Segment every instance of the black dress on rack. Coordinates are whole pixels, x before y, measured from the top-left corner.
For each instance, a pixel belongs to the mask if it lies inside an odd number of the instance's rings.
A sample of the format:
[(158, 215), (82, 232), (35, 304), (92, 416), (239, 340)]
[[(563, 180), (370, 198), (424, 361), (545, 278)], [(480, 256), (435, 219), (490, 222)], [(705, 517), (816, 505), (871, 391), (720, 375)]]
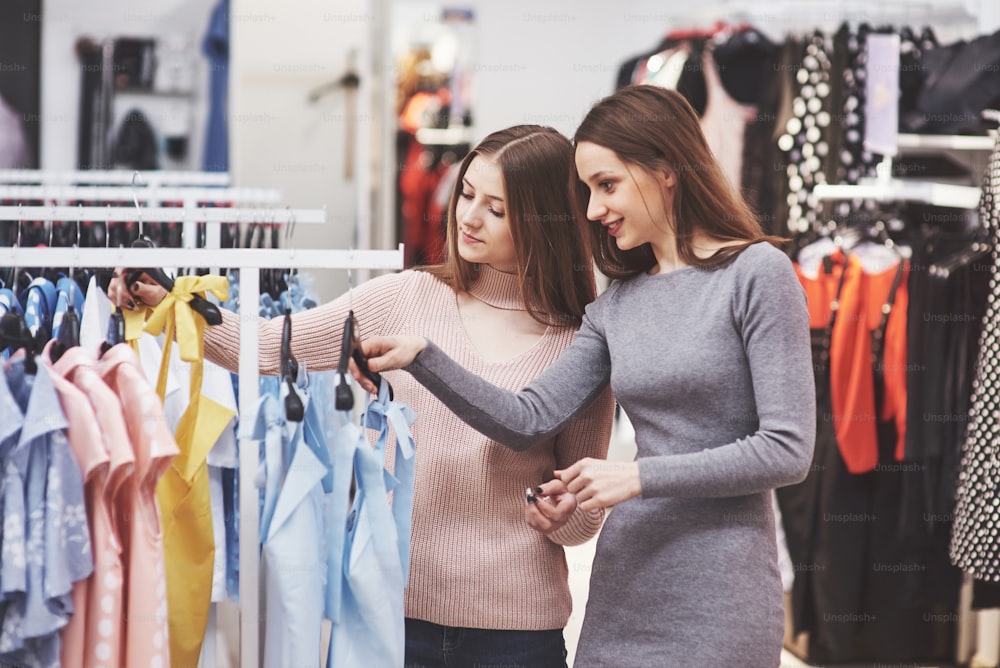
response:
[(992, 245), (988, 304), (979, 343), (979, 358), (973, 388), (972, 404), (967, 435), (963, 448), (951, 549), (952, 562), (981, 581), (1000, 582), (1000, 519), (997, 514), (1000, 506), (1000, 468), (996, 443), (1000, 435), (1000, 143), (990, 158), (980, 204), (981, 223), (988, 229)]

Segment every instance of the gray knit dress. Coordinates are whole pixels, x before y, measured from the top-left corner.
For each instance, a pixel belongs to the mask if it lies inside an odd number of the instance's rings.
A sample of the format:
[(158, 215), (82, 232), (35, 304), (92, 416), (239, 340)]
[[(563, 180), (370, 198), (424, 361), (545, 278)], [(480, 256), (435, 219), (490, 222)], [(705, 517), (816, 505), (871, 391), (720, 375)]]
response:
[(608, 382), (635, 427), (642, 495), (614, 507), (598, 539), (588, 601), (575, 666), (605, 668), (774, 668), (779, 665), (783, 629), (782, 590), (778, 568), (770, 489), (802, 481), (811, 465), (815, 430), (815, 404), (806, 301), (788, 258), (773, 246), (759, 242), (719, 269), (687, 268), (615, 282), (589, 308), (575, 341), (548, 370), (517, 394), (501, 390), (459, 367), (432, 344), (406, 369), (472, 427), (518, 451), (551, 434), (586, 407)]

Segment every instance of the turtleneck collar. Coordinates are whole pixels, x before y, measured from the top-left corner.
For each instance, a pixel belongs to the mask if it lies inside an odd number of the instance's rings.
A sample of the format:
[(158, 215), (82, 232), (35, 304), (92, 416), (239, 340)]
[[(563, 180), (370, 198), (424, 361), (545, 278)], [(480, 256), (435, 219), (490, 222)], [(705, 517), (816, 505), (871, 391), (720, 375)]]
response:
[(486, 264), (482, 264), (477, 278), (469, 288), (469, 294), (481, 301), (496, 308), (507, 310), (526, 311), (519, 287), (519, 279), (516, 274), (502, 272)]

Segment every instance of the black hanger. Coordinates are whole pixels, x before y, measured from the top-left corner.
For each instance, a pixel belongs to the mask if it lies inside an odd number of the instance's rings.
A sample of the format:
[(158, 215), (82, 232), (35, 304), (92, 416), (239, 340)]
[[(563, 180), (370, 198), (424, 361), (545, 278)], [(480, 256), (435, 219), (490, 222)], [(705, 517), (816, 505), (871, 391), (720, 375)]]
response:
[[(126, 275), (126, 285), (131, 286), (144, 273), (169, 292), (174, 288), (174, 281), (161, 268), (143, 268), (134, 270)], [(214, 326), (222, 323), (221, 312), (217, 306), (200, 295), (193, 295), (190, 304), (191, 308), (202, 316), (208, 324)], [(132, 243), (132, 248), (155, 247), (151, 239), (141, 236)]]
[(9, 347), (15, 351), (22, 348), (27, 352), (25, 367), (26, 374), (34, 374), (38, 371), (35, 359), (37, 343), (35, 338), (31, 333), (22, 315), (8, 310), (0, 320), (0, 350)]
[(69, 348), (80, 346), (79, 337), (80, 321), (73, 305), (70, 303), (67, 307), (60, 325), (58, 334), (50, 352), (50, 356), (53, 361), (57, 361)]
[[(73, 304), (73, 289), (79, 287), (76, 283), (73, 270), (71, 266), (68, 270), (68, 282), (67, 309), (60, 324), (59, 332), (50, 352), (50, 358), (56, 362), (69, 348), (79, 346), (80, 320)], [(70, 239), (72, 247), (79, 247), (81, 240), (81, 224), (77, 219), (75, 244)]]
[(100, 350), (100, 356), (102, 356), (115, 345), (125, 342), (125, 326), (124, 319), (120, 310), (116, 309), (111, 314), (109, 318), (108, 327), (105, 340), (101, 343)]
[[(144, 273), (169, 292), (173, 290), (174, 280), (170, 277), (160, 268), (145, 268), (134, 270), (126, 275), (126, 288), (130, 287)], [(198, 295), (193, 295), (190, 305), (193, 310), (201, 315), (209, 325), (217, 325), (222, 323), (222, 317), (219, 308), (213, 303)], [(138, 238), (131, 244), (133, 248), (156, 248), (155, 243), (147, 236), (143, 235), (142, 208), (139, 203), (136, 189), (136, 180), (142, 180), (140, 172), (135, 171), (132, 178), (132, 194), (138, 217)]]
[(282, 382), (286, 382), (288, 387), (288, 394), (285, 399), (285, 408), (287, 421), (301, 422), (304, 418), (304, 405), (295, 388), (295, 380), (298, 376), (299, 366), (291, 351), (291, 309), (286, 306), (282, 332), (280, 365)]
[[(335, 392), (335, 409), (340, 410), (351, 410), (353, 406), (353, 393), (347, 381), (348, 365), (348, 360), (353, 358), (361, 373), (377, 387), (381, 385), (381, 375), (370, 370), (367, 364), (367, 360), (362, 350), (359, 334), (359, 328), (352, 309), (344, 322), (341, 356), (339, 360), (338, 369), (340, 380)], [(389, 398), (393, 399), (393, 393), (390, 385), (389, 390)]]

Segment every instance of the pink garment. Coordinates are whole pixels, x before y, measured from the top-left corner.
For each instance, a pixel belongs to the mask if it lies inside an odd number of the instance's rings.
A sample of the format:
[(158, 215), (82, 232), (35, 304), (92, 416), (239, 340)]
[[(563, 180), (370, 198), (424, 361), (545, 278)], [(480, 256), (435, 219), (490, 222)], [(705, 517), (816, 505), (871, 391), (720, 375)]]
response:
[(742, 171), (745, 128), (758, 112), (756, 107), (742, 104), (732, 98), (724, 88), (713, 57), (707, 50), (703, 57), (703, 68), (707, 93), (707, 103), (700, 124), (710, 148), (735, 189), (739, 192), (742, 184)]
[[(121, 626), (121, 563), (112, 531), (110, 515), (104, 494), (109, 466), (109, 457), (102, 432), (87, 396), (63, 376), (50, 359), (51, 341), (40, 358), (51, 372), (51, 379), (68, 423), (67, 435), (70, 447), (83, 475), (87, 515), (95, 569), (89, 578), (74, 583), (72, 594), (74, 612), (61, 632), (60, 658), (62, 665), (96, 666), (101, 665), (119, 665), (115, 631)], [(106, 615), (93, 604), (100, 599), (104, 581), (118, 584), (117, 610), (112, 603)]]
[(103, 355), (98, 367), (104, 379), (120, 399), (135, 457), (135, 473), (126, 483), (118, 499), (117, 514), (121, 522), (120, 529), (127, 533), (126, 587), (125, 666), (169, 666), (166, 585), (164, 563), (163, 540), (155, 491), (157, 483), (179, 451), (163, 414), (162, 404), (149, 383), (135, 354), (128, 344), (118, 344)]
[(124, 641), (124, 552), (115, 516), (116, 498), (124, 483), (132, 477), (135, 459), (129, 440), (120, 401), (114, 391), (105, 384), (96, 369), (96, 359), (80, 347), (68, 349), (51, 367), (57, 375), (73, 383), (91, 409), (91, 419), (100, 436), (100, 446), (108, 463), (108, 475), (102, 486), (100, 499), (95, 501), (96, 511), (91, 511), (92, 522), (99, 520), (100, 531), (94, 531), (92, 536), (95, 570), (87, 595), (85, 644), (83, 654), (72, 654), (64, 646), (62, 654), (64, 666), (77, 663), (82, 655), (85, 666), (120, 665)]

